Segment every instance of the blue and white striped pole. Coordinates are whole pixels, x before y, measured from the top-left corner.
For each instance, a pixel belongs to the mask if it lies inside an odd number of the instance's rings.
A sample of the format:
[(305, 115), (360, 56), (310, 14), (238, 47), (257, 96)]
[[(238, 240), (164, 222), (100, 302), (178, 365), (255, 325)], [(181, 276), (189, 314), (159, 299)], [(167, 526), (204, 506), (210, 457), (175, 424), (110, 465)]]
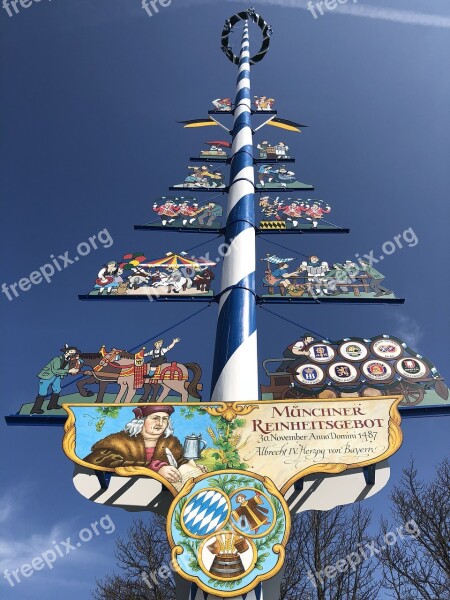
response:
[(258, 375), (255, 277), (255, 231), (253, 137), (251, 121), (250, 59), (248, 21), (245, 22), (240, 54), (235, 103), (231, 168), (225, 239), (228, 250), (224, 258), (212, 381), (212, 390), (211, 401), (237, 401), (256, 400), (258, 396)]
[[(256, 258), (255, 239), (253, 136), (251, 117), (250, 55), (248, 21), (245, 21), (241, 47), (235, 101), (231, 168), (225, 240), (228, 249), (224, 259), (213, 371), (211, 401), (235, 401), (256, 400), (259, 394), (258, 380), (255, 273)], [(213, 596), (192, 585), (190, 600), (219, 600), (220, 596)], [(258, 585), (254, 590), (232, 600), (263, 600), (262, 586)]]
[[(222, 37), (222, 46), (228, 58), (239, 67), (234, 108), (234, 117), (231, 168), (225, 237), (227, 250), (223, 266), (213, 370), (211, 401), (255, 401), (259, 398), (258, 375), (255, 274), (256, 260), (253, 141), (250, 77), (250, 66), (263, 58), (269, 47), (270, 27), (251, 9), (233, 16), (226, 24)], [(249, 31), (248, 24), (250, 18), (261, 28), (263, 35), (263, 44), (257, 55), (250, 57)], [(241, 21), (245, 22), (239, 57), (235, 56), (227, 45), (232, 26)], [(217, 596), (202, 591), (197, 585), (192, 584), (189, 600), (223, 600), (220, 591)], [(258, 584), (253, 591), (235, 597), (230, 600), (263, 600), (262, 584)]]

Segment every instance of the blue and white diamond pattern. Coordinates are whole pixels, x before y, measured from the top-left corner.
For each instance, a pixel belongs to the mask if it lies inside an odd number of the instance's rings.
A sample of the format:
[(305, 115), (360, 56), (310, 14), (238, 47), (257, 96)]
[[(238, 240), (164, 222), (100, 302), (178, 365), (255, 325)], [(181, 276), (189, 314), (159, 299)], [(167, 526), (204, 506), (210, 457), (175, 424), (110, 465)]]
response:
[(183, 519), (185, 527), (192, 535), (199, 537), (205, 536), (218, 530), (225, 524), (228, 519), (230, 511), (230, 506), (228, 498), (220, 491), (215, 489), (208, 489), (195, 494), (188, 502), (183, 512)]

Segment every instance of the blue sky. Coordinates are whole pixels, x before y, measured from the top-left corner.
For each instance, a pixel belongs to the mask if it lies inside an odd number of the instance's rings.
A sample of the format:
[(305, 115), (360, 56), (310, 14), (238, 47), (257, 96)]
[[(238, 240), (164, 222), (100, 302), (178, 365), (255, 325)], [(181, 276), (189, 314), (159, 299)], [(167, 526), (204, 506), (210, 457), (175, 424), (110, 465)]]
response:
[[(235, 71), (219, 50), (219, 37), (224, 19), (247, 6), (236, 2), (175, 0), (151, 19), (136, 0), (78, 0), (72, 3), (41, 0), (11, 17), (1, 9), (1, 127), (0, 153), (2, 198), (1, 241), (2, 282), (15, 283), (45, 263), (106, 228), (115, 242), (110, 248), (100, 248), (54, 276), (52, 283), (36, 285), (11, 302), (1, 294), (3, 414), (10, 414), (37, 395), (37, 372), (66, 342), (94, 352), (103, 344), (130, 348), (197, 310), (195, 305), (93, 304), (79, 302), (76, 294), (88, 292), (101, 264), (126, 252), (143, 251), (156, 258), (168, 251), (186, 250), (207, 238), (133, 231), (133, 225), (150, 221), (152, 202), (183, 177), (189, 156), (198, 151), (210, 133), (183, 130), (175, 121), (204, 116), (213, 98), (233, 95)], [(450, 49), (450, 8), (445, 0), (377, 0), (378, 18), (368, 2), (358, 2), (358, 16), (332, 11), (315, 20), (300, 1), (274, 0), (254, 4), (274, 27), (271, 50), (264, 62), (253, 70), (253, 93), (275, 97), (280, 116), (310, 125), (300, 136), (284, 134), (296, 157), (299, 179), (315, 184), (316, 196), (333, 204), (333, 222), (351, 228), (351, 235), (277, 238), (279, 242), (301, 253), (339, 260), (380, 249), (384, 242), (412, 227), (419, 241), (413, 248), (405, 247), (384, 260), (386, 283), (407, 300), (405, 307), (349, 306), (279, 307), (277, 312), (332, 339), (393, 333), (432, 360), (449, 381), (448, 302), (450, 288), (447, 274), (450, 170), (448, 53)], [(72, 485), (72, 466), (61, 451), (61, 428), (8, 428), (1, 423), (2, 485), (0, 496), (0, 572), (20, 565), (109, 513), (117, 527), (113, 535), (102, 535), (12, 589), (0, 578), (0, 596), (9, 600), (42, 600), (88, 598), (96, 578), (112, 571), (114, 538), (131, 524), (132, 515), (94, 505), (80, 497)], [(405, 443), (392, 462), (391, 484), (365, 504), (379, 515), (387, 510), (389, 492), (412, 455), (425, 479), (448, 449), (448, 419), (410, 420), (404, 424)], [(214, 306), (165, 337), (181, 336), (176, 358), (201, 363), (208, 397), (216, 311)], [(303, 331), (259, 309), (259, 359), (275, 357)], [(261, 257), (278, 249), (261, 240), (258, 251)], [(217, 241), (199, 249), (216, 256)], [(420, 13), (442, 17), (425, 20)]]

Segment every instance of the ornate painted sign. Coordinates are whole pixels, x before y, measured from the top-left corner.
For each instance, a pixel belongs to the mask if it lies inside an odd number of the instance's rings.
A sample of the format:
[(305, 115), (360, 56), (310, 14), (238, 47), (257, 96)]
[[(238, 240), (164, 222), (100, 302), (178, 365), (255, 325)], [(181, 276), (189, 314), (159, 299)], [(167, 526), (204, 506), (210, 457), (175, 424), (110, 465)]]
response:
[(311, 256), (307, 259), (294, 261), (293, 257), (285, 258), (274, 255), (267, 255), (265, 259), (260, 259), (266, 262), (266, 268), (263, 280), (263, 285), (267, 290), (266, 297), (274, 296), (311, 297), (315, 298), (319, 297), (364, 298), (395, 298), (394, 293), (384, 286), (384, 275), (362, 258), (355, 262), (350, 260), (340, 263), (331, 263), (316, 256)]
[(259, 226), (260, 230), (272, 230), (276, 229), (283, 230), (292, 229), (300, 231), (314, 229), (332, 229), (336, 227), (323, 218), (331, 213), (331, 206), (321, 200), (294, 198), (283, 199), (279, 197), (273, 198), (267, 195), (261, 195), (259, 202), (259, 208), (263, 216)]
[(194, 197), (181, 197), (163, 197), (159, 200), (154, 202), (152, 209), (155, 214), (159, 217), (159, 221), (148, 223), (147, 227), (160, 226), (178, 229), (182, 228), (187, 229), (196, 229), (200, 228), (211, 229), (219, 229), (222, 225), (221, 217), (223, 216), (223, 209), (221, 205), (215, 201), (201, 202)]
[(348, 469), (376, 464), (390, 457), (401, 445), (400, 417), (397, 408), (402, 397), (384, 396), (375, 398), (350, 398), (335, 400), (315, 400), (237, 403), (219, 403), (112, 405), (102, 406), (101, 422), (89, 405), (64, 405), (69, 415), (64, 443), (65, 453), (76, 463), (82, 466), (129, 476), (139, 475), (152, 477), (163, 483), (176, 495), (191, 480), (204, 482), (204, 474), (233, 470), (249, 476), (269, 478), (281, 493), (285, 493), (295, 481), (311, 473), (339, 473)]
[(282, 568), (290, 529), (290, 512), (283, 496), (297, 480), (311, 473), (337, 473), (382, 462), (397, 451), (402, 441), (398, 408), (401, 397), (386, 396), (378, 398), (352, 398), (335, 400), (267, 401), (225, 403), (221, 402), (165, 404), (109, 405), (94, 410), (91, 405), (63, 405), (68, 414), (63, 445), (66, 455), (79, 466), (101, 473), (112, 473), (122, 477), (150, 478), (165, 486), (174, 496), (167, 517), (167, 533), (172, 552), (172, 563), (179, 574), (213, 596), (232, 597), (250, 592), (261, 581), (272, 577)]
[(173, 186), (174, 189), (191, 189), (216, 190), (226, 188), (223, 173), (213, 165), (203, 165), (201, 166), (188, 166), (188, 174), (182, 184), (178, 184)]
[(283, 357), (266, 360), (263, 364), (267, 374), (270, 378), (270, 385), (261, 385), (262, 397), (266, 399), (310, 398), (315, 397), (329, 400), (340, 397), (362, 396), (369, 397), (382, 397), (386, 394), (403, 395), (401, 406), (425, 405), (429, 406), (447, 402), (449, 398), (449, 390), (433, 363), (410, 348), (401, 340), (393, 336), (384, 335), (368, 339), (358, 338), (348, 338), (336, 341), (323, 340), (311, 335), (306, 335), (299, 340), (289, 345), (283, 352)]
[(270, 479), (256, 475), (252, 476), (230, 470), (220, 474), (199, 476), (198, 480), (188, 482), (172, 504), (167, 521), (167, 532), (172, 551), (172, 561), (177, 572), (184, 578), (194, 582), (205, 591), (221, 597), (235, 597), (251, 590), (261, 581), (273, 576), (282, 568), (285, 556), (285, 548), (290, 530), (290, 514), (285, 501)]
[(163, 257), (149, 261), (143, 253), (126, 254), (121, 261), (113, 260), (103, 265), (98, 273), (90, 296), (145, 296), (152, 297), (173, 294), (189, 296), (212, 295), (211, 286), (215, 276), (211, 268), (215, 266), (215, 262), (199, 259), (189, 259), (185, 253), (176, 254), (170, 251)]

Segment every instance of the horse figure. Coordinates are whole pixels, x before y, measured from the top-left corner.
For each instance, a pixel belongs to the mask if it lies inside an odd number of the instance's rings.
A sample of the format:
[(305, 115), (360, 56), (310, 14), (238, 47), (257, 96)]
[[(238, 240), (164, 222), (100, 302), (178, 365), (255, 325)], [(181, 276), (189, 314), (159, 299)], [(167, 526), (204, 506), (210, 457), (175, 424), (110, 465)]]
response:
[[(78, 391), (82, 397), (92, 397), (95, 393), (85, 388), (89, 385), (95, 384), (100, 386), (95, 403), (102, 403), (109, 384), (114, 383), (118, 384), (120, 389), (115, 399), (115, 403), (128, 403), (132, 401), (139, 388), (143, 387), (144, 393), (138, 402), (163, 401), (171, 391), (177, 392), (181, 397), (181, 402), (187, 402), (190, 396), (200, 400), (201, 396), (198, 391), (202, 372), (200, 366), (196, 363), (166, 363), (160, 366), (158, 372), (162, 375), (160, 379), (148, 375), (149, 365), (145, 363), (142, 382), (136, 377), (135, 362), (135, 354), (124, 351), (116, 350), (113, 360), (106, 361), (103, 353), (84, 353), (79, 356), (84, 362), (83, 366), (90, 367), (86, 377), (77, 382)], [(170, 375), (171, 371), (177, 373), (177, 378), (171, 379)], [(193, 378), (189, 381), (189, 371), (193, 372)], [(163, 388), (161, 394), (157, 396), (160, 386)], [(101, 370), (93, 370), (97, 368), (101, 366)]]
[(195, 285), (197, 290), (206, 292), (210, 291), (212, 281), (216, 278), (213, 272), (209, 267), (207, 269), (196, 275), (193, 281)]
[(180, 271), (176, 270), (171, 274), (161, 273), (159, 281), (153, 284), (156, 289), (163, 286), (167, 288), (168, 293), (172, 292), (176, 293), (180, 293), (181, 290), (186, 291), (186, 289), (190, 289), (192, 286), (192, 281), (190, 278), (184, 277)]
[(128, 280), (128, 287), (133, 290), (137, 290), (144, 285), (148, 285), (152, 275), (142, 268), (138, 267), (132, 269), (132, 274)]

